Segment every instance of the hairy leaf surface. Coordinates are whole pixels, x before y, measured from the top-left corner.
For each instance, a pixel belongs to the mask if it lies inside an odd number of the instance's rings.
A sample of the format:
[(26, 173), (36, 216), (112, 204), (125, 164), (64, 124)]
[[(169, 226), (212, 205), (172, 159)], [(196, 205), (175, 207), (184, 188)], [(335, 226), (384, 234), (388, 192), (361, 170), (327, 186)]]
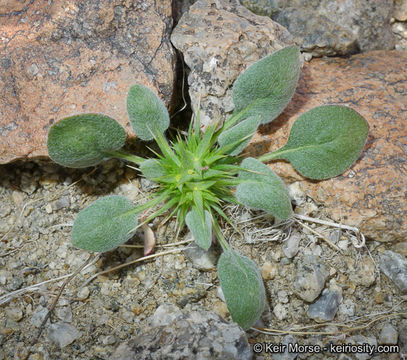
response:
[(253, 64), (238, 77), (233, 86), (233, 99), (235, 106), (235, 113), (245, 111), (245, 117), (260, 116), (260, 122), (263, 124), (270, 122), (278, 116), (284, 109), (290, 101), (294, 94), (300, 74), (300, 66), (299, 49), (295, 46), (290, 46), (277, 51)]
[(167, 174), (164, 168), (154, 159), (149, 159), (141, 163), (141, 164), (139, 168), (142, 173), (147, 179), (152, 180), (166, 175)]
[(117, 150), (124, 146), (126, 138), (126, 131), (117, 121), (107, 116), (100, 114), (83, 114), (65, 118), (52, 126), (48, 134), (48, 140), (47, 145), (50, 158), (57, 163), (64, 166), (75, 168), (81, 168), (95, 165), (111, 157), (105, 153)]
[(242, 121), (236, 125), (229, 129), (225, 131), (219, 136), (218, 141), (219, 145), (222, 147), (237, 143), (235, 147), (227, 152), (233, 156), (237, 155), (247, 146), (258, 127), (260, 123), (260, 116), (256, 117), (251, 117)]
[(241, 171), (238, 178), (241, 183), (237, 186), (235, 195), (238, 201), (247, 206), (252, 208), (266, 211), (281, 219), (288, 219), (292, 213), (291, 203), (287, 188), (284, 183), (270, 168), (254, 158), (247, 158), (242, 162), (241, 167), (250, 171)]
[(122, 196), (108, 196), (97, 200), (88, 207), (80, 211), (74, 223), (72, 234), (72, 244), (77, 247), (88, 251), (99, 252), (105, 252), (113, 249), (129, 240), (134, 235), (135, 231), (128, 233), (136, 227), (138, 222), (137, 215), (130, 211), (135, 208), (128, 199)]
[(278, 150), (273, 158), (285, 159), (289, 161), (298, 172), (306, 177), (319, 180), (333, 177), (339, 175), (349, 168), (356, 160), (359, 156), (366, 142), (369, 127), (367, 121), (358, 113), (352, 109), (345, 106), (333, 105), (327, 105), (314, 108), (299, 117), (295, 122), (291, 130), (289, 138), (285, 146)]
[(256, 264), (252, 260), (247, 257), (243, 256), (232, 250), (228, 250), (223, 252), (218, 262), (217, 268), (221, 286), (228, 308), (233, 320), (241, 326), (245, 330), (251, 327), (260, 317), (264, 309), (266, 302), (266, 298), (264, 286), (261, 276)]
[(164, 104), (152, 90), (142, 85), (138, 84), (131, 87), (128, 93), (127, 100), (127, 110), (130, 120), (130, 122), (136, 135), (141, 139), (146, 141), (151, 140), (154, 138), (152, 131), (156, 130), (162, 133), (169, 127), (169, 114)]
[(186, 216), (185, 221), (194, 238), (195, 242), (203, 249), (208, 250), (212, 242), (212, 218), (210, 213), (206, 209), (204, 212), (204, 219), (199, 215), (197, 211), (193, 208)]

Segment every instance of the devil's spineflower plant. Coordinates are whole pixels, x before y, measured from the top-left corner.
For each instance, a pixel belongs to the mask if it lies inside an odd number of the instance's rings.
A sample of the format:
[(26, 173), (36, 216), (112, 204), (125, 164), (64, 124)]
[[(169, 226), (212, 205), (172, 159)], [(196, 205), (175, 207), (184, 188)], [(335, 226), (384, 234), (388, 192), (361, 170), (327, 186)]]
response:
[[(49, 130), (48, 149), (51, 159), (64, 166), (78, 168), (92, 166), (111, 158), (119, 158), (136, 164), (144, 177), (156, 182), (158, 186), (154, 198), (141, 205), (135, 206), (123, 196), (107, 196), (96, 201), (77, 215), (72, 232), (72, 245), (93, 252), (105, 252), (113, 249), (132, 238), (138, 227), (165, 213), (168, 219), (175, 217), (179, 231), (186, 225), (193, 235), (195, 242), (206, 251), (210, 248), (214, 234), (223, 250), (217, 265), (220, 282), (232, 319), (244, 329), (251, 327), (260, 317), (266, 302), (265, 289), (258, 268), (252, 260), (234, 251), (223, 234), (218, 219), (222, 218), (231, 223), (223, 209), (225, 204), (233, 203), (268, 212), (279, 219), (288, 219), (293, 215), (290, 199), (285, 183), (264, 163), (271, 160), (282, 159), (289, 161), (298, 172), (307, 178), (321, 180), (336, 176), (348, 169), (359, 156), (367, 138), (368, 124), (361, 115), (346, 106), (330, 105), (317, 107), (301, 115), (293, 125), (286, 145), (274, 152), (262, 155), (257, 159), (251, 157), (243, 159), (240, 155), (260, 124), (269, 123), (279, 115), (290, 101), (295, 91), (300, 72), (300, 55), (297, 47), (291, 45), (256, 62), (238, 77), (233, 87), (234, 114), (221, 125), (216, 123), (208, 127), (203, 134), (200, 130), (199, 111), (191, 122), (186, 136), (179, 135), (169, 143), (164, 134), (169, 125), (169, 115), (163, 103), (152, 91), (141, 85), (132, 86), (127, 96), (127, 110), (133, 130), (140, 139), (146, 141), (155, 140), (159, 148), (155, 158), (146, 159), (122, 151), (127, 136), (124, 128), (112, 118), (98, 114), (82, 114), (62, 119)], [(147, 209), (156, 209), (139, 224), (139, 215)]]

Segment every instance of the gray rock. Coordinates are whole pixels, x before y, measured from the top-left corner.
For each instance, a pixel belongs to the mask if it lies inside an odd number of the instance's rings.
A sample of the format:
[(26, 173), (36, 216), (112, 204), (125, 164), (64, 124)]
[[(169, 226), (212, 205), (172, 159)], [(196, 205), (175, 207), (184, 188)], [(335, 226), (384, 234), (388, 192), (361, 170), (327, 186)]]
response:
[[(40, 327), (42, 322), (45, 318), (48, 312), (48, 309), (40, 305), (35, 309), (35, 310), (30, 320), (31, 325), (38, 328)], [(49, 322), (49, 318), (48, 321), (46, 322)]]
[[(376, 338), (372, 336), (370, 337), (365, 336), (361, 335), (354, 335), (356, 336), (352, 336), (347, 339), (347, 343), (355, 345), (359, 345), (368, 344), (376, 349), (377, 347), (377, 342)], [(366, 360), (371, 358), (372, 356), (368, 353), (364, 353), (360, 352), (362, 353), (356, 353), (353, 355), (356, 359), (361, 360)]]
[(352, 269), (350, 273), (350, 278), (352, 282), (356, 285), (360, 285), (368, 287), (374, 283), (376, 279), (376, 267), (373, 261), (370, 257), (366, 256), (359, 261), (356, 269)]
[(194, 243), (192, 243), (185, 249), (185, 253), (187, 257), (192, 263), (194, 267), (200, 270), (207, 271), (213, 270), (216, 267), (218, 255), (215, 249), (211, 247), (208, 251), (206, 251)]
[(315, 16), (315, 9), (298, 8), (292, 7), (280, 11), (272, 18), (287, 28), (289, 32), (293, 35), (296, 42), (300, 44), (303, 51), (310, 53), (315, 57), (319, 57), (325, 55), (342, 55), (357, 52), (357, 38), (347, 29), (331, 20), (324, 15)]
[(290, 259), (294, 257), (298, 252), (299, 248), (299, 244), (301, 239), (301, 234), (297, 232), (294, 232), (287, 240), (283, 242), (282, 248), (284, 253), (286, 257)]
[(64, 208), (68, 208), (69, 207), (71, 203), (70, 198), (68, 195), (64, 195), (56, 201), (55, 202), (53, 205), (53, 210), (56, 211)]
[(74, 326), (63, 322), (59, 322), (53, 324), (49, 326), (48, 333), (48, 338), (54, 343), (62, 349), (66, 346), (72, 343), (81, 336), (81, 332), (77, 330)]
[(296, 278), (294, 284), (294, 288), (298, 296), (307, 302), (311, 302), (315, 300), (321, 292), (324, 287), (325, 283), (328, 273), (325, 269), (325, 266), (320, 262), (319, 257), (312, 255), (306, 255), (297, 265), (296, 274)]
[(62, 321), (66, 323), (71, 323), (72, 321), (72, 312), (70, 307), (68, 306), (63, 306), (65, 307), (61, 307), (57, 308), (55, 312), (58, 318)]
[(390, 324), (385, 324), (382, 328), (379, 337), (379, 343), (382, 344), (387, 344), (392, 345), (397, 344), (398, 338), (398, 333), (396, 329)]
[(287, 306), (283, 305), (280, 303), (279, 303), (273, 308), (273, 312), (276, 317), (279, 321), (281, 321), (287, 318), (288, 313), (287, 308)]
[(23, 317), (23, 312), (20, 308), (16, 307), (10, 307), (6, 309), (6, 312), (7, 318), (11, 320), (16, 322), (20, 321)]
[[(343, 1), (319, 0), (310, 1), (306, 0), (240, 0), (243, 4), (256, 13), (269, 16), (286, 27), (305, 51), (310, 52), (314, 56), (348, 54), (358, 50), (366, 51), (378, 49), (394, 49), (395, 39), (391, 30), (390, 21), (392, 16), (393, 0), (379, 0), (367, 1), (363, 0)], [(397, 14), (403, 15), (405, 11), (399, 5)]]
[[(208, 359), (220, 359), (224, 360), (241, 359), (247, 360), (252, 358), (252, 353), (245, 333), (234, 323), (228, 324), (216, 314), (202, 311), (196, 311), (190, 312), (182, 311), (173, 306), (164, 305), (159, 307), (152, 317), (151, 326), (140, 330), (136, 336), (126, 343), (121, 344), (110, 358), (111, 360), (154, 359), (195, 359), (199, 360)], [(164, 319), (161, 325), (156, 324), (158, 319)], [(170, 319), (176, 314), (174, 320)]]
[(278, 300), (280, 303), (285, 304), (289, 302), (289, 300), (288, 293), (284, 290), (279, 290), (277, 294)]
[(286, 29), (269, 18), (255, 15), (239, 4), (238, 0), (198, 0), (180, 19), (171, 36), (171, 40), (175, 47), (183, 53), (185, 62), (190, 70), (188, 77), (189, 91), (194, 112), (200, 98), (201, 111), (200, 116), (203, 127), (218, 120), (224, 120), (233, 109), (231, 86), (236, 78), (247, 66), (263, 57), (292, 43), (292, 38)]
[(339, 305), (338, 313), (341, 315), (343, 315), (345, 317), (351, 317), (355, 315), (355, 305), (353, 301), (349, 299), (346, 299), (344, 302)]
[(335, 291), (330, 291), (328, 290), (323, 292), (322, 296), (314, 303), (310, 305), (307, 314), (310, 318), (320, 322), (333, 320), (337, 311), (342, 300), (342, 295)]
[(393, 281), (403, 294), (407, 294), (407, 259), (401, 255), (397, 253), (388, 250), (381, 254), (380, 263), (380, 268), (383, 273)]

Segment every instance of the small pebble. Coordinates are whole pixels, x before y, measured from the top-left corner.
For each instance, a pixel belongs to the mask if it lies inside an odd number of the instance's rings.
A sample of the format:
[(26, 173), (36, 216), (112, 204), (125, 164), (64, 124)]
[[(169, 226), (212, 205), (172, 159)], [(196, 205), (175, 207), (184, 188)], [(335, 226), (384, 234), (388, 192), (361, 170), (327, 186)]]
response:
[(24, 195), (20, 192), (16, 191), (13, 191), (11, 197), (12, 195), (12, 199), (15, 205), (18, 207), (21, 205), (24, 199)]
[(9, 282), (7, 286), (7, 288), (9, 291), (13, 291), (17, 290), (21, 288), (24, 282), (22, 278), (15, 276), (13, 276), (11, 280)]
[(280, 303), (285, 304), (289, 302), (288, 293), (284, 290), (279, 290), (277, 294), (278, 300)]
[(45, 207), (45, 211), (49, 214), (51, 214), (53, 210), (51, 204), (48, 203)]
[(398, 333), (396, 329), (390, 324), (385, 324), (382, 328), (379, 337), (379, 343), (382, 344), (393, 345), (397, 344), (398, 338)]
[(300, 182), (295, 182), (289, 185), (288, 184), (288, 189), (290, 197), (295, 205), (302, 205), (306, 200), (306, 195), (302, 187)]
[(320, 322), (333, 320), (338, 309), (339, 305), (342, 300), (342, 295), (335, 291), (326, 290), (318, 300), (314, 303), (310, 305), (307, 314), (310, 318)]
[(55, 202), (53, 205), (53, 210), (56, 211), (64, 208), (68, 208), (70, 206), (71, 202), (70, 203), (70, 198), (68, 195), (64, 195), (56, 201)]
[(113, 335), (107, 335), (102, 338), (102, 344), (105, 345), (112, 345), (116, 343), (117, 341), (116, 337)]
[(383, 273), (393, 281), (403, 294), (407, 294), (407, 259), (401, 255), (397, 253), (388, 250), (381, 254), (380, 263), (380, 268)]
[(376, 269), (375, 265), (373, 261), (370, 257), (364, 257), (359, 261), (356, 269), (350, 273), (350, 280), (356, 285), (361, 285), (366, 287), (370, 287), (374, 283), (376, 279)]
[(63, 322), (59, 322), (50, 325), (48, 331), (48, 338), (54, 343), (62, 349), (63, 348), (72, 343), (82, 335), (75, 327), (69, 324)]
[(355, 305), (352, 300), (348, 299), (347, 299), (342, 303), (340, 304), (337, 312), (345, 317), (351, 317), (355, 315)]
[[(38, 328), (41, 326), (42, 322), (45, 318), (48, 312), (48, 309), (40, 305), (34, 311), (34, 312), (31, 317), (30, 322), (34, 327)], [(49, 322), (49, 318), (48, 321), (46, 322)]]
[(207, 251), (203, 249), (197, 245), (193, 242), (185, 250), (185, 254), (192, 263), (194, 267), (200, 270), (206, 271), (210, 271), (216, 268), (217, 258), (217, 254), (215, 250), (211, 248)]
[(282, 249), (284, 253), (287, 258), (291, 259), (298, 253), (300, 240), (301, 240), (301, 234), (297, 232), (294, 232), (287, 240), (283, 242)]
[(275, 278), (278, 273), (278, 268), (275, 264), (269, 263), (271, 262), (266, 261), (263, 265), (261, 269), (262, 277), (265, 280), (271, 280)]
[(72, 312), (70, 307), (66, 306), (58, 308), (55, 310), (57, 317), (62, 321), (66, 323), (71, 323), (72, 321)]
[(325, 269), (325, 267), (320, 261), (319, 257), (312, 255), (306, 255), (297, 265), (296, 274), (296, 278), (294, 284), (294, 288), (298, 296), (307, 302), (311, 302), (315, 300), (319, 295), (324, 287), (325, 283), (328, 273)]
[(82, 288), (78, 291), (77, 296), (79, 300), (84, 300), (88, 298), (90, 293), (90, 291), (88, 287), (84, 287)]
[(9, 319), (16, 322), (20, 321), (23, 317), (23, 312), (20, 308), (14, 307), (10, 308), (7, 308), (6, 310), (6, 314)]
[(287, 318), (288, 310), (287, 312), (287, 307), (279, 303), (273, 308), (273, 312), (276, 317), (279, 321), (281, 321)]

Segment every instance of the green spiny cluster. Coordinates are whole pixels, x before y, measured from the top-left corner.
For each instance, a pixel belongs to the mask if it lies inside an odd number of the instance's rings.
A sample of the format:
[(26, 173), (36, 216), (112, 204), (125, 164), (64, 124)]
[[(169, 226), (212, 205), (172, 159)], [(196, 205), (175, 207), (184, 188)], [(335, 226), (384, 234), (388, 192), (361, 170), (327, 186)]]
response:
[[(255, 158), (242, 158), (241, 154), (260, 124), (269, 123), (281, 113), (293, 96), (300, 73), (299, 48), (292, 46), (276, 52), (250, 66), (235, 82), (233, 88), (234, 114), (222, 125), (215, 123), (201, 133), (200, 129), (199, 112), (191, 123), (186, 138), (178, 135), (173, 143), (168, 143), (164, 134), (169, 125), (169, 115), (164, 105), (154, 92), (142, 85), (131, 86), (127, 99), (127, 110), (133, 130), (140, 139), (147, 141), (155, 139), (161, 152), (155, 152), (156, 158), (146, 159), (122, 151), (127, 133), (115, 120), (101, 114), (85, 114), (68, 117), (53, 125), (48, 136), (48, 149), (50, 157), (59, 164), (71, 167), (88, 167), (114, 157), (137, 164), (143, 176), (157, 183), (158, 188), (153, 199), (136, 207), (123, 196), (109, 196), (99, 199), (78, 214), (72, 232), (72, 244), (85, 250), (99, 252), (109, 251), (129, 240), (140, 226), (163, 214), (167, 214), (167, 220), (175, 216), (179, 232), (186, 223), (198, 245), (206, 250), (212, 245), (213, 233), (223, 250), (218, 263), (219, 279), (232, 319), (245, 329), (250, 328), (260, 317), (266, 302), (265, 288), (256, 264), (250, 259), (239, 254), (231, 248), (222, 233), (218, 219), (223, 218), (230, 223), (223, 210), (224, 204), (233, 203), (265, 211), (281, 219), (288, 219), (292, 214), (291, 202), (285, 184), (264, 162), (279, 159), (288, 160), (299, 173), (306, 177), (319, 180), (337, 176), (350, 167), (359, 156), (367, 138), (368, 124), (357, 112), (344, 106), (330, 105), (317, 107), (302, 115), (295, 121), (286, 145), (274, 152)], [(160, 206), (140, 224), (137, 215)]]

